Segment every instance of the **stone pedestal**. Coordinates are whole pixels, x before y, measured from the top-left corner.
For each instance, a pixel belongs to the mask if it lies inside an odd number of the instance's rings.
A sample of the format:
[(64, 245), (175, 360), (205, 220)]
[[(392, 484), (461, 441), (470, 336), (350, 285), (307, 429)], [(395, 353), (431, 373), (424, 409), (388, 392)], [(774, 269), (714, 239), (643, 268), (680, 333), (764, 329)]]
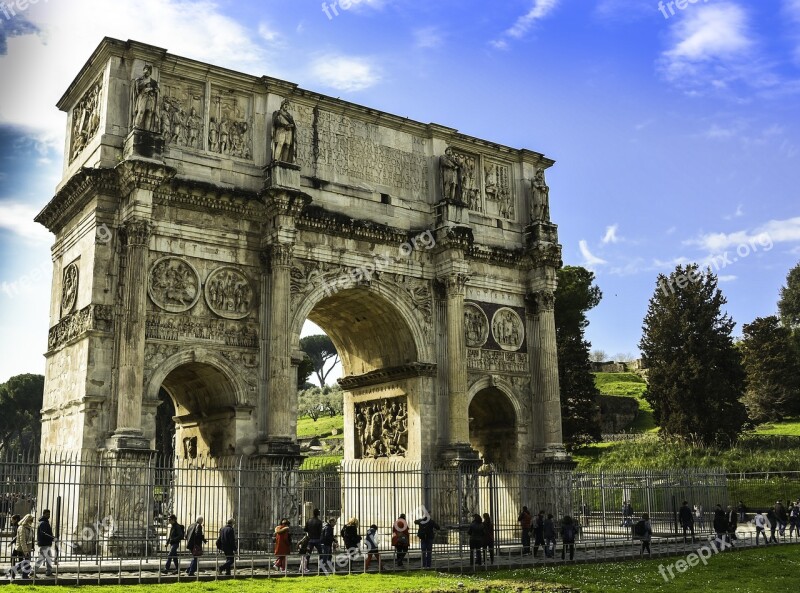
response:
[(134, 129), (128, 136), (125, 141), (124, 150), (124, 154), (126, 158), (133, 156), (139, 156), (152, 159), (160, 159), (163, 154), (165, 142), (161, 135), (152, 132), (136, 129)]

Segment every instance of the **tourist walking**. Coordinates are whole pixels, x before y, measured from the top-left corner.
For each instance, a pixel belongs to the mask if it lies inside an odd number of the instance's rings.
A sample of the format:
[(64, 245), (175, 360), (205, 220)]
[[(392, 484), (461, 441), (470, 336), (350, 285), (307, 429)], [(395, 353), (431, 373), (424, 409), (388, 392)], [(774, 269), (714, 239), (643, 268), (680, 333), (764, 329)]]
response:
[(290, 522), (288, 518), (283, 518), (275, 528), (274, 533), (275, 540), (274, 549), (274, 554), (276, 558), (273, 566), (277, 571), (286, 572), (287, 568), (287, 558), (291, 551)]
[(798, 536), (800, 536), (800, 501), (797, 501), (791, 505), (789, 512), (789, 523), (790, 527), (789, 532), (789, 537), (791, 538), (793, 533), (796, 531)]
[(365, 538), (366, 550), (367, 554), (364, 566), (364, 571), (368, 573), (372, 558), (374, 557), (377, 561), (378, 565), (378, 572), (381, 572), (382, 568), (379, 547), (377, 543), (376, 536), (378, 528), (376, 524), (371, 524), (368, 530)]
[(199, 557), (203, 555), (203, 545), (208, 541), (205, 537), (203, 525), (205, 520), (202, 516), (198, 516), (193, 524), (189, 528), (187, 534), (187, 543), (186, 545), (192, 556), (191, 562), (187, 570), (187, 576), (194, 576), (198, 570)]
[(727, 537), (727, 541), (732, 548), (734, 546), (733, 542), (737, 539), (736, 532), (738, 525), (738, 513), (729, 505), (726, 516)]
[(518, 518), (521, 527), (522, 537), (521, 535), (522, 551), (523, 555), (531, 553), (531, 538), (532, 516), (527, 506), (523, 506)]
[(431, 517), (427, 516), (423, 518), (415, 520), (415, 524), (418, 525), (418, 530), (417, 535), (420, 540), (420, 545), (422, 557), (422, 568), (432, 568), (432, 556), (433, 544), (435, 537), (434, 531), (440, 530), (440, 527)]
[(779, 533), (782, 538), (783, 538), (785, 534), (785, 530), (788, 522), (788, 514), (786, 509), (781, 500), (776, 501), (775, 511), (777, 517)]
[(741, 499), (737, 507), (738, 517), (738, 523), (743, 523), (747, 522), (747, 508)]
[(553, 558), (555, 553), (557, 533), (556, 535), (556, 529), (552, 514), (548, 513), (547, 517), (543, 523), (543, 532), (545, 543), (545, 547), (544, 549), (546, 558)]
[(178, 553), (178, 549), (185, 536), (185, 530), (184, 526), (178, 523), (176, 515), (171, 514), (168, 519), (170, 527), (168, 534), (167, 543), (170, 546), (165, 567), (162, 572), (166, 573), (170, 572), (171, 565), (174, 561), (175, 570), (173, 574), (177, 574), (179, 570)]
[(770, 533), (770, 538), (767, 543), (779, 543), (775, 535), (776, 531), (778, 527), (778, 521), (776, 512), (775, 507), (771, 507), (767, 514), (767, 521), (769, 525)]
[(404, 560), (409, 548), (409, 525), (407, 520), (405, 514), (400, 514), (398, 519), (393, 523), (391, 545), (395, 548), (396, 554), (396, 566), (401, 568), (404, 564)]
[(490, 516), (487, 512), (483, 514), (484, 538), (483, 557), (485, 562), (487, 555), (488, 550), (488, 556), (492, 565), (494, 564), (494, 527)]
[(765, 533), (765, 528), (767, 521), (766, 517), (758, 510), (753, 520), (755, 527), (756, 532), (755, 543), (757, 547), (759, 544), (759, 538), (763, 536), (765, 546), (769, 544)]
[(539, 547), (545, 545), (544, 534), (544, 511), (540, 510), (534, 521), (533, 528), (534, 539), (533, 554), (534, 559), (537, 556)]
[(704, 512), (702, 504), (695, 504), (694, 509), (695, 519), (699, 529), (702, 531), (705, 529), (705, 523)]
[[(308, 538), (307, 547), (304, 563), (305, 570), (308, 571), (308, 567), (311, 555), (316, 548), (319, 557), (322, 555), (322, 545), (321, 543), (323, 524), (320, 518), (320, 509), (314, 509), (311, 518), (307, 520), (305, 525), (304, 530)], [(319, 567), (320, 560), (317, 562)]]
[(49, 520), (50, 518), (50, 510), (45, 509), (40, 517), (36, 535), (37, 545), (39, 549), (39, 557), (35, 566), (36, 571), (42, 564), (46, 564), (46, 576), (52, 576), (52, 562), (53, 554), (52, 547), (55, 540)]
[(218, 550), (222, 551), (226, 558), (226, 562), (218, 568), (219, 575), (225, 572), (227, 576), (231, 576), (231, 569), (234, 564), (237, 547), (234, 525), (234, 518), (229, 518), (225, 526), (221, 528), (218, 537), (216, 544)]
[(574, 560), (575, 547), (576, 531), (575, 524), (571, 516), (567, 515), (563, 517), (561, 524), (562, 550), (561, 558), (564, 560), (566, 556), (567, 549), (569, 549), (569, 559)]
[(634, 509), (630, 501), (626, 500), (623, 504), (622, 514), (622, 518), (621, 527), (631, 527), (633, 524)]
[(643, 557), (645, 550), (650, 557), (651, 553), (651, 549), (650, 545), (652, 537), (652, 527), (650, 523), (650, 518), (648, 513), (644, 513), (641, 519), (634, 527), (634, 534), (641, 539), (640, 557)]
[(713, 524), (714, 531), (716, 535), (716, 538), (720, 543), (726, 540), (728, 530), (727, 517), (720, 504), (717, 504), (714, 515)]
[(361, 540), (361, 536), (358, 533), (359, 522), (357, 518), (353, 517), (347, 521), (347, 522), (341, 531), (341, 536), (342, 536), (345, 548), (350, 554), (352, 556), (351, 550), (357, 550)]
[(319, 558), (320, 567), (320, 571), (326, 574), (335, 570), (332, 561), (332, 554), (335, 544), (335, 536), (334, 529), (336, 522), (336, 518), (332, 517), (322, 526), (321, 537), (321, 545), (322, 551)]
[(19, 573), (24, 578), (30, 578), (31, 569), (30, 562), (34, 546), (34, 530), (33, 526), (34, 518), (33, 514), (26, 514), (20, 521), (16, 531), (15, 554), (17, 561), (14, 565), (11, 572), (12, 579)]
[(9, 544), (10, 549), (11, 547), (11, 561), (12, 567), (17, 560), (19, 547), (16, 545), (17, 535), (17, 531), (20, 523), (21, 517), (19, 514), (13, 514), (10, 518), (9, 530), (13, 536)]
[(472, 523), (470, 525), (467, 532), (469, 537), (470, 559), (470, 566), (482, 565), (481, 551), (484, 545), (485, 537), (485, 531), (481, 516), (477, 514), (474, 514)]
[(691, 531), (692, 540), (693, 544), (695, 542), (694, 519), (693, 514), (688, 505), (688, 501), (684, 500), (678, 514), (679, 516), (679, 522), (683, 530), (683, 540), (686, 544), (687, 531)]

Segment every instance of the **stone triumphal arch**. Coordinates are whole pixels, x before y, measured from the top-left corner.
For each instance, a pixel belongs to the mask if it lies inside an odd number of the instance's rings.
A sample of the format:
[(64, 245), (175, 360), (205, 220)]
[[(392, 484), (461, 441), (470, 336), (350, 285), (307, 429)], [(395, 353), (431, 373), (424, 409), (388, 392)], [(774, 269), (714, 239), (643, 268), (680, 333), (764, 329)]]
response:
[(35, 219), (55, 234), (42, 442), (43, 449), (118, 452), (134, 456), (154, 448), (156, 409), (163, 389), (174, 403), (178, 456), (258, 456), (282, 462), (300, 457), (296, 434), (296, 396), (300, 330), (305, 319), (313, 320), (330, 335), (342, 356), (345, 398), (345, 458), (367, 462), (396, 457), (432, 465), (488, 462), (524, 469), (570, 463), (562, 444), (553, 306), (561, 250), (549, 212), (549, 190), (543, 174), (554, 162), (541, 154), (471, 137), (441, 125), (420, 123), (309, 91), (282, 80), (248, 75), (183, 58), (146, 44), (104, 39), (57, 104), (69, 117), (65, 161), (58, 192)]

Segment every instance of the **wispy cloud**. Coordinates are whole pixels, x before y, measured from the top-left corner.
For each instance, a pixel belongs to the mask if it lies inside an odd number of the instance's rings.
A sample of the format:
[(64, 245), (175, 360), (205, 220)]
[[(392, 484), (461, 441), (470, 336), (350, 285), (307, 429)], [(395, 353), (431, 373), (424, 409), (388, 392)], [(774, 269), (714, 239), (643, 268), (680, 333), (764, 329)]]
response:
[(755, 39), (751, 34), (748, 16), (743, 8), (731, 1), (710, 5), (697, 6), (674, 21), (671, 30), (671, 47), (663, 53), (659, 61), (659, 66), (666, 80), (685, 89), (708, 89), (725, 90), (735, 82), (745, 82), (753, 86), (768, 85), (771, 81), (762, 73), (753, 76)]
[(742, 204), (738, 204), (735, 212), (731, 214), (722, 217), (726, 220), (730, 220), (744, 216), (744, 211), (743, 206)]
[(602, 240), (602, 244), (617, 243), (621, 240), (618, 236), (617, 233), (619, 227), (618, 223), (607, 227), (606, 232)]
[(601, 265), (609, 263), (605, 260), (592, 254), (589, 248), (587, 240), (579, 240), (579, 247), (583, 260), (582, 265), (591, 268)]
[(12, 201), (2, 201), (0, 204), (0, 230), (9, 232), (27, 241), (37, 243), (52, 243), (52, 236), (44, 227), (34, 222), (34, 218), (38, 213), (38, 209), (28, 204)]
[(794, 52), (794, 58), (797, 63), (800, 63), (800, 0), (784, 0), (783, 9), (788, 21), (794, 26), (794, 35), (793, 37), (796, 44)]
[(491, 45), (498, 49), (506, 49), (509, 44), (509, 38), (514, 39), (520, 39), (526, 36), (527, 34), (536, 23), (546, 17), (559, 5), (561, 0), (533, 0), (532, 5), (528, 12), (517, 19), (513, 25), (502, 34), (499, 38), (492, 41)]
[(438, 27), (431, 26), (415, 30), (413, 33), (415, 47), (419, 49), (432, 49), (442, 46), (445, 37)]
[(311, 76), (326, 86), (343, 92), (357, 92), (373, 86), (380, 81), (381, 75), (377, 66), (369, 59), (365, 57), (338, 55), (323, 55), (314, 59), (311, 64), (310, 71)]
[(738, 279), (738, 276), (734, 275), (719, 275), (718, 278), (719, 282), (730, 282), (734, 281)]
[(770, 243), (793, 243), (800, 242), (800, 216), (782, 220), (772, 220), (753, 229), (742, 230), (729, 233), (720, 232), (703, 234), (696, 238), (684, 241), (685, 245), (695, 246), (713, 253), (718, 253), (728, 249), (744, 245), (758, 244), (769, 239)]

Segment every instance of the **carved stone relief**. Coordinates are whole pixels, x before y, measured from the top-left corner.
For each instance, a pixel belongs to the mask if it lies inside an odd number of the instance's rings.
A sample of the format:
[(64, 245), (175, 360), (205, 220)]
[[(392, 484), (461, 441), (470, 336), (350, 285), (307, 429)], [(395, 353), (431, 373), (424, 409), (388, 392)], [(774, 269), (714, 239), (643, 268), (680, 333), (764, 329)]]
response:
[(153, 302), (160, 308), (173, 313), (185, 312), (192, 308), (197, 302), (200, 296), (200, 278), (194, 267), (187, 261), (177, 257), (168, 256), (161, 258), (154, 263), (149, 274), (148, 292)]
[(395, 456), (405, 457), (408, 446), (408, 418), (407, 401), (403, 398), (393, 398), (364, 402), (355, 404), (355, 417), (356, 443), (361, 449), (355, 453), (357, 458), (377, 458)]
[(102, 76), (94, 83), (72, 111), (70, 162), (73, 161), (99, 130), (101, 97), (103, 83)]
[(549, 222), (550, 218), (549, 203), (549, 188), (545, 180), (543, 169), (538, 169), (536, 174), (531, 183), (532, 198), (531, 207), (531, 222)]
[(110, 306), (102, 305), (89, 305), (81, 310), (66, 316), (56, 325), (51, 328), (48, 333), (48, 351), (53, 351), (90, 330), (94, 330), (108, 332), (112, 331), (113, 321), (113, 310)]
[(251, 312), (255, 294), (250, 282), (244, 273), (237, 268), (226, 266), (214, 270), (209, 276), (205, 284), (205, 299), (210, 309), (219, 316), (229, 319), (241, 319), (247, 317)]
[(212, 90), (211, 111), (208, 134), (208, 150), (216, 153), (245, 159), (252, 160), (252, 130), (253, 126), (252, 105), (252, 98), (235, 92), (218, 89)]
[(258, 347), (258, 332), (254, 322), (242, 322), (174, 315), (154, 313), (147, 316), (145, 330), (147, 339), (175, 341), (202, 341), (239, 347), (254, 348)]
[(191, 437), (184, 437), (183, 442), (184, 460), (193, 460), (197, 458), (198, 454), (198, 439), (196, 435)]
[(464, 320), (465, 340), (468, 348), (479, 348), (485, 344), (489, 335), (489, 322), (487, 317), (483, 310), (477, 305), (467, 302), (464, 306)]
[(415, 309), (420, 312), (426, 323), (431, 323), (432, 319), (432, 308), (433, 304), (431, 287), (428, 281), (411, 277), (400, 274), (380, 274), (381, 280), (402, 290), (409, 298)]
[(205, 84), (183, 79), (173, 79), (163, 75), (162, 80), (162, 94), (160, 109), (160, 132), (166, 144), (200, 150), (204, 150)]
[(488, 161), (484, 165), (484, 190), (487, 201), (492, 202), (494, 206), (497, 210), (496, 214), (505, 219), (515, 219), (515, 211), (512, 193), (511, 180), (511, 170), (509, 165)]
[(495, 340), (502, 349), (508, 351), (516, 351), (522, 346), (524, 339), (524, 325), (519, 315), (514, 310), (504, 307), (497, 310), (494, 315), (492, 321), (492, 333)]
[(141, 76), (134, 80), (131, 87), (132, 121), (132, 128), (155, 133), (160, 132), (159, 117), (159, 103), (160, 87), (158, 82), (152, 78), (152, 66), (145, 65)]
[(71, 313), (74, 309), (77, 300), (79, 276), (79, 269), (77, 263), (73, 262), (66, 267), (63, 272), (61, 307), (61, 313), (62, 317)]
[(469, 370), (488, 372), (521, 373), (529, 373), (528, 362), (528, 356), (526, 353), (514, 352), (506, 352), (494, 350), (487, 350), (475, 348), (467, 348), (467, 365)]

